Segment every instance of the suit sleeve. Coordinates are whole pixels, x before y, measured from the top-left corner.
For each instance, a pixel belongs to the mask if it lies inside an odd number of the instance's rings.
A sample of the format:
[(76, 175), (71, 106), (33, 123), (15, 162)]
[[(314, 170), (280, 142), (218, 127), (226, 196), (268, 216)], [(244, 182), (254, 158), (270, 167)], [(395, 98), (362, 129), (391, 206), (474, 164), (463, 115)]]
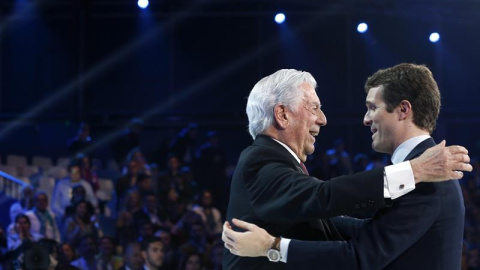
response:
[(317, 241), (300, 241), (294, 240), (290, 242), (287, 261), (288, 269), (298, 269), (298, 267), (306, 267), (325, 270), (334, 269), (356, 269), (360, 270), (375, 269), (382, 269), (404, 252), (421, 237), (432, 225), (438, 215), (440, 204), (439, 198), (427, 195), (434, 192), (435, 187), (431, 185), (425, 189), (415, 191), (397, 200), (392, 208), (384, 209), (377, 214), (374, 218), (366, 221), (360, 226), (354, 226), (350, 231), (353, 237), (348, 241), (325, 242)]
[(249, 199), (256, 214), (266, 220), (273, 222), (282, 222), (286, 223), (311, 220), (317, 218), (329, 217), (353, 213), (360, 210), (375, 209), (387, 206), (383, 193), (383, 184), (384, 178), (383, 169), (378, 169), (346, 176), (333, 178), (329, 181), (323, 181), (311, 176), (305, 175), (282, 163), (271, 163), (267, 164), (257, 164), (258, 171), (254, 165), (245, 167), (251, 168), (243, 173), (248, 191)]

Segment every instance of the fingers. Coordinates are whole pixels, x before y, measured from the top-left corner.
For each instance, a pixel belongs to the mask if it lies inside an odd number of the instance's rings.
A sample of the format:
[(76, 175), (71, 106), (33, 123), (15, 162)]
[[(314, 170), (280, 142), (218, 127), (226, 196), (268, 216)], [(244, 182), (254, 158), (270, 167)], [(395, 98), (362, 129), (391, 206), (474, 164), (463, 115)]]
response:
[(451, 175), (451, 179), (459, 179), (463, 178), (464, 175), (463, 172), (459, 171), (452, 171)]
[(251, 231), (257, 227), (257, 226), (251, 223), (246, 222), (235, 218), (233, 218), (232, 221), (234, 224), (236, 226), (247, 231)]
[(452, 154), (468, 154), (468, 150), (465, 147), (457, 145), (451, 145), (453, 146), (448, 146), (447, 148), (450, 152)]
[(225, 222), (223, 228), (222, 235), (222, 239), (225, 243), (230, 242), (234, 242), (235, 233), (232, 229), (228, 222)]
[(470, 162), (470, 158), (469, 155), (461, 153), (459, 154), (454, 154), (453, 157), (455, 162), (464, 163), (468, 163)]

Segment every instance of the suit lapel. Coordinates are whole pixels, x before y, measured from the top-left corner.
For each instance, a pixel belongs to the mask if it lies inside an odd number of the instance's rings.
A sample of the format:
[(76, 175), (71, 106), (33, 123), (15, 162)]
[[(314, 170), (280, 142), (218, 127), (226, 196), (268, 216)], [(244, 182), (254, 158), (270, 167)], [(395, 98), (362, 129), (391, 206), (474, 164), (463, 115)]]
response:
[(405, 161), (410, 160), (417, 157), (423, 153), (427, 149), (436, 145), (435, 140), (434, 142), (433, 138), (428, 138), (417, 145), (407, 156), (404, 160)]
[(283, 157), (287, 160), (288, 160), (291, 165), (291, 166), (295, 167), (297, 171), (301, 172), (303, 175), (303, 171), (298, 162), (286, 148), (275, 141), (271, 138), (265, 135), (258, 135), (253, 144), (254, 145), (273, 148), (277, 152)]

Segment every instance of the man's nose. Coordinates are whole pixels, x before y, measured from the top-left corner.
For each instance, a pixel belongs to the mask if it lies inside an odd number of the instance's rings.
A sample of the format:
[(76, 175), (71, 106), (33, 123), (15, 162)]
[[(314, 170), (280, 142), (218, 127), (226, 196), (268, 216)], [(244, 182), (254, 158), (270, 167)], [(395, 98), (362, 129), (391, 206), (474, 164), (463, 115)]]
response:
[(321, 126), (325, 126), (327, 124), (327, 120), (326, 116), (321, 109), (318, 114), (317, 120), (317, 124)]
[(363, 124), (366, 126), (370, 126), (372, 122), (373, 121), (369, 118), (368, 114), (365, 114), (363, 121)]

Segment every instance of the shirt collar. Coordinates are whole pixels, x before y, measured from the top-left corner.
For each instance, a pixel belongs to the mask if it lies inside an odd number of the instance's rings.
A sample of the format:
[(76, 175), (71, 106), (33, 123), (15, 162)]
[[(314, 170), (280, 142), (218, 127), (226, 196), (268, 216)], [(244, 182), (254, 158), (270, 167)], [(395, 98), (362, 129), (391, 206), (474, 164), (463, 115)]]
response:
[(413, 137), (407, 140), (398, 146), (395, 150), (391, 158), (392, 164), (395, 164), (403, 162), (409, 153), (419, 144), (426, 139), (432, 137), (429, 135), (422, 135), (414, 137)]
[(300, 159), (297, 156), (287, 145), (273, 138), (272, 139), (277, 142), (289, 151), (292, 156), (296, 159), (299, 164), (301, 163)]

